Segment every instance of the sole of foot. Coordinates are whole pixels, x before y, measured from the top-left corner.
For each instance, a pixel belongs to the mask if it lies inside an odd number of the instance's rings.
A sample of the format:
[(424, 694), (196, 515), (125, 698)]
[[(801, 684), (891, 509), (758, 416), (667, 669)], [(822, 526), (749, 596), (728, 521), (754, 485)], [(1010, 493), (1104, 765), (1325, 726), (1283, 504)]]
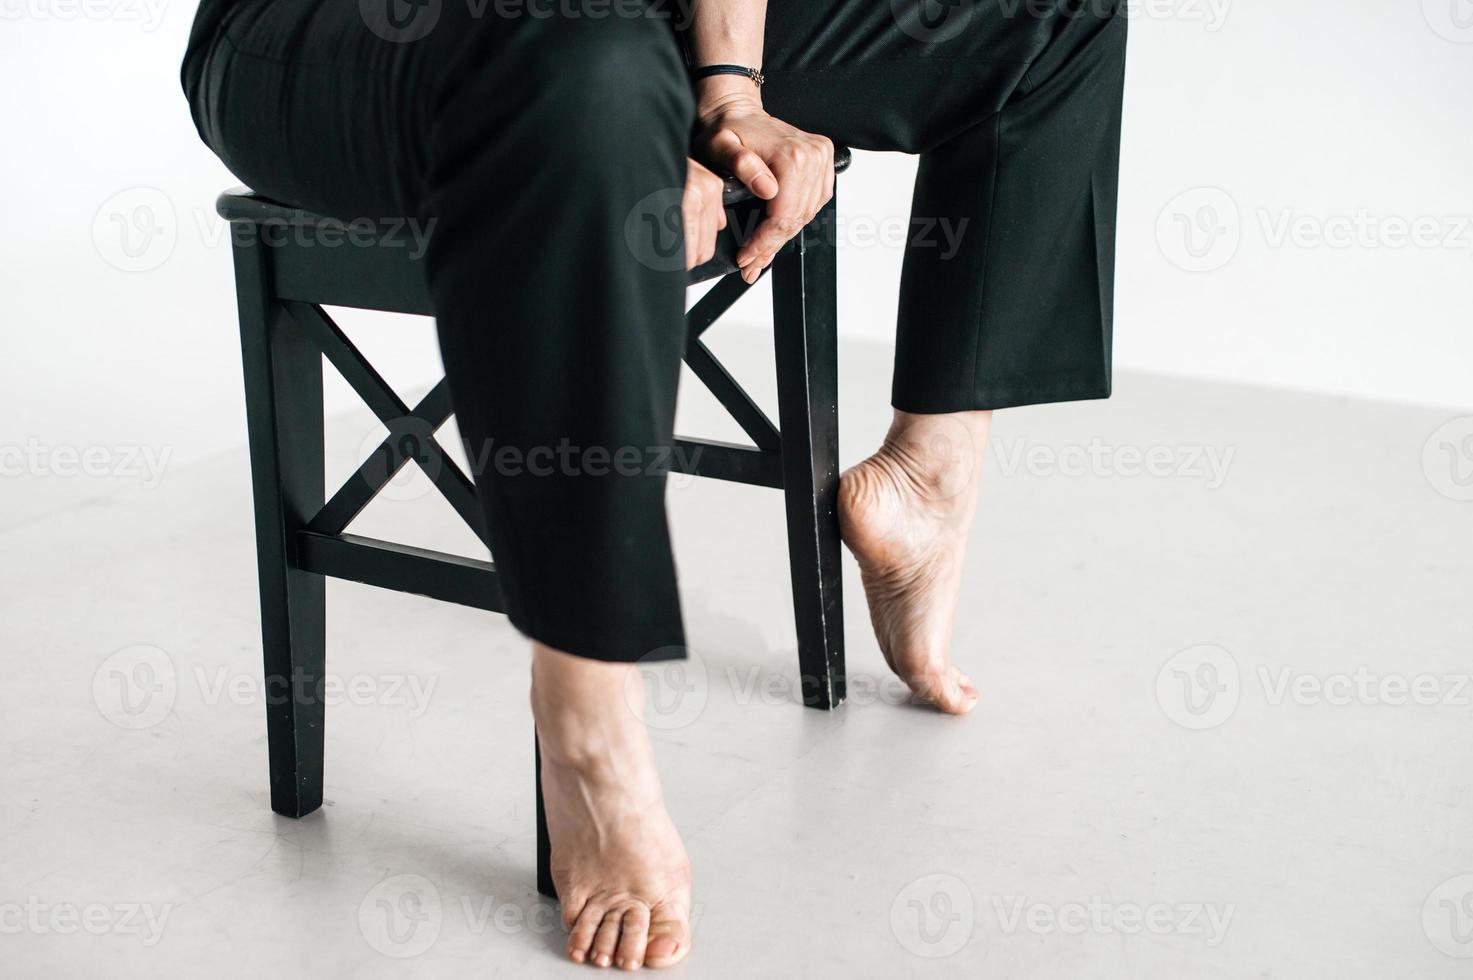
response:
[(976, 502), (981, 446), (985, 445), (986, 419), (982, 420), (980, 438), (976, 426), (940, 422), (932, 416), (924, 423), (928, 431), (893, 430), (879, 452), (841, 474), (839, 497), (840, 534), (859, 565), (875, 635), (887, 663), (918, 698), (949, 714), (964, 714), (975, 708), (980, 696), (970, 680), (950, 659), (967, 538)]

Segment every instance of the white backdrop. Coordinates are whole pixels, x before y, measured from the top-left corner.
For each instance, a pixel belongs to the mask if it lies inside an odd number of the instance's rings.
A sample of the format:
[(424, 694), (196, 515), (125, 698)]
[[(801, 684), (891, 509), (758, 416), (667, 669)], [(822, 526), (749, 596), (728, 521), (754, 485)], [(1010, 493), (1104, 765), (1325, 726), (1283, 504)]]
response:
[[(1473, 4), (1468, 0), (1136, 0), (1132, 30), (1122, 173), (1116, 363), (1117, 367), (1473, 409), (1473, 183), (1469, 93), (1473, 91)], [(194, 136), (176, 73), (195, 4), (180, 0), (0, 0), (0, 186), (5, 187), (5, 234), (0, 237), (0, 311), (4, 324), (0, 463), (13, 468), (20, 447), (53, 471), (40, 480), (7, 480), (0, 529), (107, 487), (107, 479), (70, 479), (66, 451), (106, 450), (117, 483), (147, 480), (147, 456), (174, 466), (239, 446), (244, 437), (228, 246), (211, 206), (215, 194), (233, 180)], [(848, 336), (888, 342), (898, 281), (899, 249), (866, 239), (905, 220), (913, 161), (868, 153), (840, 183), (841, 217), (849, 229), (841, 259), (841, 329)], [(423, 383), (436, 374), (437, 359), (428, 327), (373, 323), (368, 344), (394, 353), (392, 380)], [(750, 323), (761, 317), (756, 297), (740, 313)]]

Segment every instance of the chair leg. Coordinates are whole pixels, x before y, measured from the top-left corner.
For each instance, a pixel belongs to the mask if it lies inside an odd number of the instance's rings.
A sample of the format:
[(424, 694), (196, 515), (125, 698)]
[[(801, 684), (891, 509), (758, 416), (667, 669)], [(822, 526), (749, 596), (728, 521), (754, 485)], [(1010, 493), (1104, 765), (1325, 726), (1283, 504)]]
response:
[(536, 877), (537, 889), (540, 894), (556, 900), (558, 896), (551, 874), (550, 863), (550, 838), (548, 832), (542, 787), (541, 774), (540, 743), (534, 732), (535, 800), (536, 838)]
[(773, 299), (783, 478), (794, 605), (803, 695), (806, 706), (829, 709), (839, 705), (845, 696), (841, 553), (837, 508), (839, 476), (837, 400), (837, 292), (835, 246), (833, 238), (834, 204), (832, 200), (786, 252), (780, 254), (773, 267)]
[(268, 249), (259, 243), (240, 243), (235, 254), (256, 529), (264, 663), (271, 804), (275, 813), (301, 818), (322, 805), (324, 752), (325, 586), (323, 577), (296, 568), (296, 534), (324, 504), (322, 358), (275, 302), (270, 289)]

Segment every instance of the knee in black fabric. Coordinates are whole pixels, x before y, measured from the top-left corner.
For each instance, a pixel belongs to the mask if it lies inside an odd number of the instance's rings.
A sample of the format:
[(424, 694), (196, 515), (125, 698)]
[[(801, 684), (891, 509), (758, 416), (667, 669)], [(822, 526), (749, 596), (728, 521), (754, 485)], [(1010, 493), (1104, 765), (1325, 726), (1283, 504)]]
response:
[[(664, 137), (669, 130), (686, 136), (694, 115), (693, 97), (670, 24), (653, 13), (632, 14), (629, 3), (614, 3), (608, 17), (595, 18), (525, 13), (508, 23), (504, 20), (488, 24), (478, 18), (467, 23), (470, 34), (454, 54), (455, 66), (445, 77), (437, 102), (458, 115), (477, 112), (515, 114), (522, 122), (535, 124), (536, 140), (551, 152), (560, 149), (616, 159), (630, 141)], [(484, 16), (494, 18), (493, 7)]]

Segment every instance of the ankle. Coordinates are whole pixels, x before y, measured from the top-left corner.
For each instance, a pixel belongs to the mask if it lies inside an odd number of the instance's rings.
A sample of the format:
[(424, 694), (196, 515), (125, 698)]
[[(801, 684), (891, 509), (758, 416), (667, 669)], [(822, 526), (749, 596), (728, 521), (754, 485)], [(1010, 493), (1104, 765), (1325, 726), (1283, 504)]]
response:
[(578, 658), (534, 641), (530, 698), (545, 766), (565, 767), (589, 774), (623, 768), (649, 755), (649, 743), (643, 720), (643, 681), (635, 665)]
[(991, 412), (971, 412), (925, 415), (897, 411), (892, 424), (876, 457), (892, 471), (892, 475), (909, 487), (922, 499), (938, 502), (964, 500), (975, 491), (990, 429)]

